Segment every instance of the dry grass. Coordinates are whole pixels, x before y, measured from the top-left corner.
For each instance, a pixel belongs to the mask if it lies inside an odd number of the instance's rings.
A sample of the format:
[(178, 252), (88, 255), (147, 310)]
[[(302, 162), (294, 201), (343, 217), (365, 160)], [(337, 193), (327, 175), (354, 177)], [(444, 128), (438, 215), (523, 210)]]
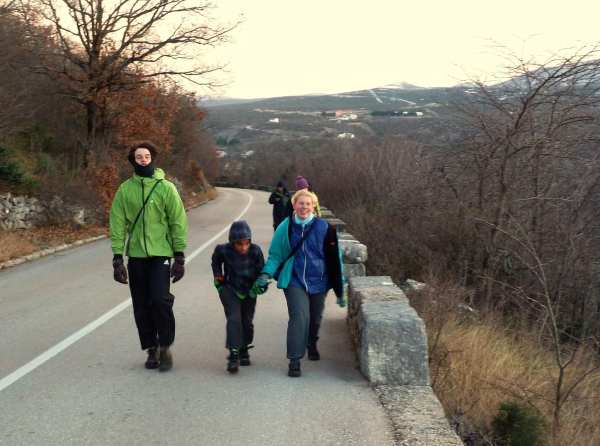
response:
[(539, 333), (532, 327), (527, 331), (514, 332), (505, 328), (498, 317), (490, 316), (483, 318), (471, 317), (472, 313), (458, 310), (461, 299), (459, 288), (442, 287), (442, 291), (410, 296), (427, 326), (429, 340), (431, 380), (435, 392), (442, 403), (449, 418), (462, 421), (464, 431), (485, 430), (501, 402), (518, 400), (531, 407), (547, 421), (548, 435), (544, 444), (554, 446), (587, 446), (600, 443), (600, 380), (599, 361), (595, 352), (583, 349), (577, 354), (574, 361), (566, 370), (564, 389), (571, 387), (592, 370), (590, 374), (579, 383), (561, 410), (561, 423), (557, 431), (552, 435), (554, 404), (558, 371), (555, 353), (539, 342)]
[(210, 188), (200, 192), (190, 192), (186, 194), (186, 200), (184, 204), (187, 211), (188, 210), (201, 204), (208, 200), (212, 200), (218, 196), (218, 190), (214, 188)]
[[(21, 257), (46, 248), (71, 243), (78, 240), (109, 234), (109, 228), (105, 226), (93, 226), (79, 227), (67, 225), (63, 226), (41, 226), (26, 230), (16, 230), (6, 231), (0, 230), (0, 263)], [(198, 192), (194, 194), (188, 192), (185, 204), (186, 209), (190, 209), (208, 200), (214, 199), (219, 194), (216, 189), (212, 188), (202, 192)]]
[(81, 227), (69, 226), (41, 226), (26, 230), (22, 230), (0, 231), (0, 246), (2, 246), (0, 253), (0, 262), (15, 259), (49, 247), (72, 243), (75, 241), (101, 235), (108, 235), (108, 228), (100, 226)]

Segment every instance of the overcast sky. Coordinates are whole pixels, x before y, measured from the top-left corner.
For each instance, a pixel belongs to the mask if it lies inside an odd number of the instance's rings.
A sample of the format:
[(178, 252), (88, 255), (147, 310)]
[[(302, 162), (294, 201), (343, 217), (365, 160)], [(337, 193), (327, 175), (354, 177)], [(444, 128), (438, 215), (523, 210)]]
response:
[(382, 0), (307, 0), (292, 2), (277, 0), (219, 0), (217, 14), (228, 21), (243, 13), (245, 22), (233, 33), (236, 43), (219, 49), (219, 57), (228, 61), (232, 83), (224, 90), (224, 96), (242, 98), (272, 97), (276, 96), (342, 92), (382, 86), (390, 83), (405, 82), (426, 87), (455, 85), (466, 78), (465, 73), (480, 73), (493, 72), (500, 61), (490, 53), (490, 38), (520, 53), (524, 45), (526, 55), (544, 55), (548, 52), (600, 41), (600, 2), (592, 0), (573, 0), (566, 2), (551, 2), (547, 0), (505, 0), (501, 1), (447, 0), (420, 1)]

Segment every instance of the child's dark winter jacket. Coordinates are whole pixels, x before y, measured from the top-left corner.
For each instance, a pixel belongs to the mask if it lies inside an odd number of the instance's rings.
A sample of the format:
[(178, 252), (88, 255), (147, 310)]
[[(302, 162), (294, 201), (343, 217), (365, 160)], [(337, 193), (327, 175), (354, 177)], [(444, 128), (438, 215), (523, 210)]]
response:
[[(242, 255), (237, 252), (231, 243), (216, 245), (211, 261), (211, 265), (214, 277), (223, 277), (225, 281), (224, 285), (230, 288), (235, 292), (241, 295), (246, 296), (260, 274), (265, 262), (261, 248), (257, 245), (251, 243), (249, 248), (246, 254)], [(251, 239), (251, 234), (250, 229), (245, 221), (239, 221), (233, 223), (230, 230), (229, 237), (230, 242), (240, 240)]]

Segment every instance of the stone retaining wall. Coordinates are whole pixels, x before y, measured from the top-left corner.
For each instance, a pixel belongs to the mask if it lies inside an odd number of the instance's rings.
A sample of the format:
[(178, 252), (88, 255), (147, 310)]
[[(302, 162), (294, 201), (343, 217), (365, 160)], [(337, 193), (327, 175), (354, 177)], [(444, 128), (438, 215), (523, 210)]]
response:
[(40, 203), (36, 198), (32, 198), (25, 196), (18, 196), (14, 197), (10, 194), (0, 195), (0, 228), (7, 229), (26, 229), (32, 227), (36, 220), (40, 221), (46, 218), (44, 214), (47, 208)]
[(10, 230), (15, 229), (28, 229), (39, 223), (48, 222), (55, 224), (71, 223), (82, 226), (100, 222), (103, 218), (103, 211), (97, 208), (93, 205), (80, 205), (63, 202), (60, 197), (56, 196), (48, 202), (43, 202), (34, 197), (22, 196), (15, 196), (8, 193), (6, 194), (0, 194), (0, 229)]

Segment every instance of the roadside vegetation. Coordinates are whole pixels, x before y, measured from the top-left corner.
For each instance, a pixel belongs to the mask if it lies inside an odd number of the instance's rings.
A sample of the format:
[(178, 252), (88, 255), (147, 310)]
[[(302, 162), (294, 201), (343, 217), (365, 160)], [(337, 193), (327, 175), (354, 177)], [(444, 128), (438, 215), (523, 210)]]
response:
[(52, 238), (59, 244), (74, 236), (81, 237), (106, 229), (109, 206), (119, 184), (132, 174), (125, 156), (134, 141), (151, 140), (161, 148), (157, 164), (176, 185), (188, 205), (213, 193), (210, 186), (218, 174), (218, 163), (213, 137), (204, 125), (205, 112), (194, 94), (183, 87), (196, 84), (209, 89), (219, 89), (222, 66), (206, 64), (206, 51), (229, 40), (228, 35), (239, 23), (218, 23), (210, 18), (214, 5), (207, 1), (169, 0), (148, 3), (126, 0), (117, 5), (103, 0), (84, 0), (80, 2), (0, 0), (0, 193), (33, 196), (46, 204), (58, 195), (66, 207), (84, 209), (86, 217), (85, 226), (74, 226), (69, 215), (54, 215), (45, 227), (41, 225), (21, 237), (0, 231), (3, 258), (11, 258), (42, 246)]

